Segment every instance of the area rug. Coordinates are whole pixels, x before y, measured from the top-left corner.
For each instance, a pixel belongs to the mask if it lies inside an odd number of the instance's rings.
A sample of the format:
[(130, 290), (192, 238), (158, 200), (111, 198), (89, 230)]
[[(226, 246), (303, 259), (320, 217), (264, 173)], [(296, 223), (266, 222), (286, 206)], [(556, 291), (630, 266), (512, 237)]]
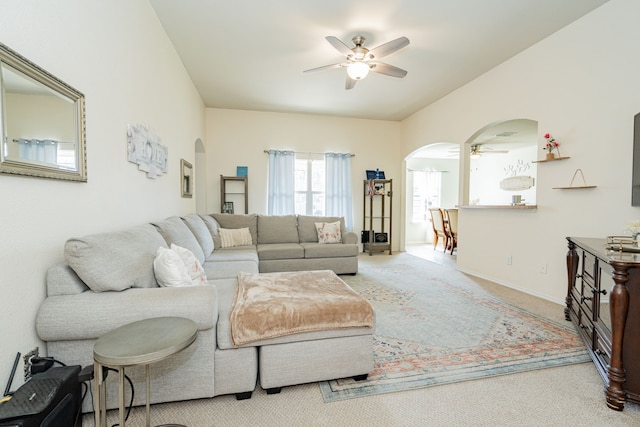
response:
[(379, 263), (361, 263), (360, 272), (355, 276), (342, 276), (343, 280), (372, 304), (376, 314), (376, 326), (374, 334), (374, 370), (364, 382), (347, 379), (320, 382), (320, 388), (325, 402), (330, 402), (385, 393), (402, 391), (590, 361), (584, 345), (571, 323), (562, 324), (544, 318), (498, 299), (491, 295), (471, 278), (453, 269), (406, 254), (385, 258)]

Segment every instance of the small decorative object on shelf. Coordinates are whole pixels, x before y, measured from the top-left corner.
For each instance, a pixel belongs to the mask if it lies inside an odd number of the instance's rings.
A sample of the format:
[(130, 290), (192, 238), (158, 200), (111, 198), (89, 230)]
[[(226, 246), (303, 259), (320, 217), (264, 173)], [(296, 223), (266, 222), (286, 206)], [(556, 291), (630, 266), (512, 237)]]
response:
[(638, 247), (637, 234), (631, 237), (627, 236), (607, 236), (605, 241), (607, 249), (616, 251), (621, 252), (638, 252)]
[(625, 231), (626, 231), (630, 232), (633, 240), (636, 241), (638, 240), (638, 236), (640, 233), (640, 220), (634, 220), (627, 224)]
[(555, 140), (556, 139), (549, 134), (551, 133), (547, 133), (543, 136), (547, 141), (543, 149), (547, 151), (546, 158), (546, 160), (553, 160), (555, 157), (554, 149), (558, 153), (558, 157), (561, 157), (559, 150), (559, 143)]

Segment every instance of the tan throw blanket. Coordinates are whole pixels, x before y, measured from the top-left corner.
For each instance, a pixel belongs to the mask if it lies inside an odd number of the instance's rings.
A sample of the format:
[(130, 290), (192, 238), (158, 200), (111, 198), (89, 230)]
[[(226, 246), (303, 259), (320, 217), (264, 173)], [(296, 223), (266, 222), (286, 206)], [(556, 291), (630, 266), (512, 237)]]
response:
[(337, 329), (365, 327), (373, 327), (374, 315), (372, 306), (352, 289), (333, 272), (323, 270), (313, 271), (252, 274), (242, 272), (238, 276), (238, 287), (233, 308), (230, 316), (231, 336), (235, 346), (239, 346), (256, 341), (303, 332)]

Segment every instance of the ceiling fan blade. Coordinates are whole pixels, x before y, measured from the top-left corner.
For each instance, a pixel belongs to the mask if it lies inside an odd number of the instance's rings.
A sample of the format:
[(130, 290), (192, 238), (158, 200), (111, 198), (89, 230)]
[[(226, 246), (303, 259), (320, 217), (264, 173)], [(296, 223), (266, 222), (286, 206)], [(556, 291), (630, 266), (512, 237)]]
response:
[(410, 41), (407, 37), (401, 37), (376, 47), (370, 50), (369, 53), (375, 58), (381, 58), (390, 54), (409, 45)]
[(350, 78), (347, 74), (345, 85), (345, 90), (349, 90), (353, 88), (357, 82), (357, 80)]
[(328, 36), (324, 38), (337, 50), (337, 51), (346, 56), (354, 54), (353, 53), (353, 51), (347, 45), (337, 38), (333, 36)]
[(305, 73), (309, 73), (312, 72), (322, 71), (327, 69), (340, 68), (344, 66), (345, 65), (341, 63), (339, 64), (335, 64), (327, 65), (310, 69), (302, 71)]
[(375, 62), (370, 62), (371, 67), (371, 71), (382, 74), (394, 77), (401, 78), (405, 77), (407, 75), (407, 71), (402, 69), (385, 63)]

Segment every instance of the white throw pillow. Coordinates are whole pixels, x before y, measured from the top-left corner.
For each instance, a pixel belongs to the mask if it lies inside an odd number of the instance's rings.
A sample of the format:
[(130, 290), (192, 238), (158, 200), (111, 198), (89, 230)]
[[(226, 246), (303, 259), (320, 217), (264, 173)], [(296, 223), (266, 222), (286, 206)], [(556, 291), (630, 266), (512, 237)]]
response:
[(252, 245), (252, 240), (249, 228), (228, 229), (220, 228), (219, 232), (221, 240), (221, 244), (222, 248), (226, 248), (238, 246)]
[(187, 249), (171, 243), (171, 250), (178, 254), (184, 264), (188, 274), (194, 286), (195, 285), (204, 285), (207, 283), (207, 279), (206, 274), (202, 266), (195, 256), (191, 251)]
[(315, 223), (316, 228), (318, 235), (318, 239), (319, 243), (324, 244), (338, 243), (342, 243), (342, 240), (340, 228), (340, 221), (330, 223)]
[(155, 277), (158, 283), (161, 287), (177, 287), (192, 286), (192, 281), (184, 263), (178, 254), (170, 249), (159, 246), (153, 264)]

